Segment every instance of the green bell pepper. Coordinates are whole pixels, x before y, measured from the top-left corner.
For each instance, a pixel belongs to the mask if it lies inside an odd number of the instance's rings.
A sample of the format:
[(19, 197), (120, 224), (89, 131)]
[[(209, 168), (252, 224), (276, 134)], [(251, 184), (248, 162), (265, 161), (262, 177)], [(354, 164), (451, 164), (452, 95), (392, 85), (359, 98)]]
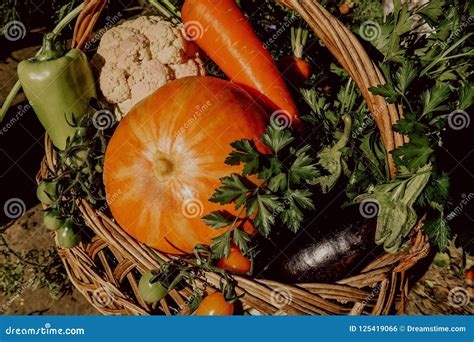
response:
[(71, 49), (64, 56), (55, 45), (55, 35), (50, 33), (44, 37), (43, 44), (40, 52), (36, 57), (20, 62), (18, 66), (18, 77), (27, 98), (41, 123), (46, 130), (54, 145), (61, 150), (65, 150), (67, 138), (72, 139), (76, 131), (73, 122), (79, 122), (82, 117), (91, 111), (89, 104), (91, 98), (97, 98), (97, 94), (93, 74), (86, 56), (80, 49)]

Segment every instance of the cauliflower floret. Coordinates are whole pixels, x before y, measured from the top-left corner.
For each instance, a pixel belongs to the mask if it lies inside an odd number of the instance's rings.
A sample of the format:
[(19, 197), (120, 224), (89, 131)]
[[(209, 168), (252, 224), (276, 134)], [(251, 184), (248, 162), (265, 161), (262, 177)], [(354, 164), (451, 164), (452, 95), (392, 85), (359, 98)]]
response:
[(164, 64), (180, 64), (185, 62), (190, 58), (194, 58), (197, 52), (197, 48), (195, 44), (185, 39), (184, 36), (183, 31), (170, 22), (165, 21), (159, 17), (153, 17), (143, 16), (131, 21), (126, 22), (122, 25), (129, 28), (140, 27), (140, 31), (150, 40), (150, 49), (152, 56), (152, 58), (157, 59)]
[(174, 71), (175, 79), (196, 75), (201, 75), (205, 74), (205, 68), (203, 64), (200, 60), (194, 59), (190, 59), (186, 62), (181, 64), (172, 64), (168, 66)]
[(106, 101), (115, 106), (117, 116), (119, 120), (138, 102), (166, 83), (171, 80), (188, 76), (198, 76), (205, 75), (205, 69), (199, 56), (197, 46), (192, 42), (185, 39), (183, 29), (157, 16), (143, 16), (125, 22), (108, 30), (102, 37), (96, 54), (92, 60), (99, 73), (99, 83), (102, 94)]
[(136, 102), (140, 101), (149, 94), (166, 83), (171, 80), (171, 75), (167, 67), (156, 60), (151, 60), (142, 64), (141, 68), (137, 69), (128, 79), (128, 85), (131, 91), (131, 96)]
[(126, 28), (118, 26), (118, 27), (108, 30), (102, 38), (98, 49), (97, 54), (102, 57), (107, 64), (118, 65), (129, 73), (133, 72), (135, 68), (139, 67), (142, 61), (150, 60), (152, 57), (150, 50), (149, 51), (150, 42), (148, 38), (137, 30), (132, 28)]
[(125, 101), (131, 97), (131, 92), (129, 87), (127, 83), (127, 78), (126, 73), (124, 69), (118, 68), (114, 65), (110, 64), (105, 64), (101, 71), (99, 78), (99, 85), (101, 89), (106, 89), (107, 93), (106, 98), (111, 103), (119, 103)]

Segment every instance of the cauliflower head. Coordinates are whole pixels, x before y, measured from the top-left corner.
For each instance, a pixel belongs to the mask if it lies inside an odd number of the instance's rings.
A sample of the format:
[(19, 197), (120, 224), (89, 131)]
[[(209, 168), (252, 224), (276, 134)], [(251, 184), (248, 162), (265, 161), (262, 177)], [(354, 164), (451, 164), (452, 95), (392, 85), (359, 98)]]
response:
[(183, 29), (157, 16), (143, 16), (125, 22), (108, 30), (102, 37), (96, 54), (93, 58), (93, 63), (98, 72), (99, 86), (102, 94), (106, 101), (115, 107), (116, 116), (119, 120), (138, 102), (169, 81), (188, 76), (205, 76), (205, 68), (198, 54), (198, 48), (192, 41), (186, 40)]

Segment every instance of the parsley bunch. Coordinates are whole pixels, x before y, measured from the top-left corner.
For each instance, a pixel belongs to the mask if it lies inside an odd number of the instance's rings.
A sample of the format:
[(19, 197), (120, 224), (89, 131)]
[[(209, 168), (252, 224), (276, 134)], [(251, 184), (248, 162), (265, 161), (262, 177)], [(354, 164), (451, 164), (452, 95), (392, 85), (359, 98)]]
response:
[(431, 179), (415, 204), (424, 210), (429, 210), (429, 217), (424, 227), (434, 243), (442, 250), (446, 248), (449, 240), (449, 228), (445, 219), (445, 204), (448, 199), (449, 189), (449, 179), (446, 173), (439, 172), (436, 157), (436, 150), (443, 144), (442, 131), (451, 128), (455, 114), (468, 116), (467, 112), (473, 105), (474, 90), (472, 60), (474, 53), (472, 47), (472, 29), (474, 9), (472, 1), (453, 1), (433, 0), (421, 8), (411, 11), (398, 0), (394, 0), (394, 11), (379, 28), (379, 35), (371, 42), (383, 55), (380, 66), (388, 83), (369, 89), (374, 93), (385, 97), (388, 102), (401, 106), (404, 110), (404, 118), (394, 126), (394, 130), (408, 137), (410, 141), (392, 152), (400, 175), (413, 173), (427, 165), (433, 166)]
[(303, 223), (305, 210), (314, 209), (313, 192), (309, 190), (308, 183), (319, 175), (315, 161), (310, 155), (311, 149), (310, 145), (305, 144), (297, 148), (293, 147), (295, 139), (290, 130), (279, 127), (274, 121), (266, 130), (262, 137), (262, 141), (270, 153), (259, 152), (251, 140), (242, 140), (232, 143), (233, 150), (225, 161), (228, 165), (237, 165), (244, 164), (242, 174), (232, 174), (220, 179), (222, 185), (216, 189), (209, 201), (223, 205), (233, 203), (239, 215), (232, 215), (228, 212), (218, 211), (213, 212), (203, 217), (205, 223), (216, 229), (226, 228), (226, 232), (212, 240), (211, 249), (218, 258), (229, 254), (231, 242), (239, 246), (243, 252), (248, 254), (250, 250), (248, 244), (250, 237), (237, 225), (243, 217), (253, 218), (253, 224), (260, 234), (266, 237), (270, 234), (273, 225), (281, 223), (293, 232), (298, 231)]

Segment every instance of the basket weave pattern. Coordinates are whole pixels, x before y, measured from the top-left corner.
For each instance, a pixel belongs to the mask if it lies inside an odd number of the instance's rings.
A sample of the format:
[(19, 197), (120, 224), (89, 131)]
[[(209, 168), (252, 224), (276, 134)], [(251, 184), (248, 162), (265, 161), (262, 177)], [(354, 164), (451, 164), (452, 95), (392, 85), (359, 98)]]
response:
[[(190, 314), (187, 304), (193, 294), (192, 290), (186, 287), (171, 291), (166, 298), (152, 305), (145, 303), (138, 294), (138, 281), (141, 274), (148, 270), (159, 268), (156, 255), (167, 261), (175, 257), (154, 250), (136, 241), (120, 228), (114, 220), (102, 211), (93, 209), (86, 200), (81, 200), (78, 205), (87, 224), (95, 235), (89, 243), (82, 242), (72, 249), (57, 248), (73, 285), (102, 313), (109, 315)], [(427, 255), (430, 247), (427, 238), (420, 232), (421, 222), (411, 232), (412, 245), (408, 250), (395, 254), (384, 254), (364, 268), (359, 274), (332, 284), (308, 283), (291, 285), (243, 276), (234, 276), (237, 285), (236, 293), (242, 296), (241, 300), (244, 310), (254, 309), (262, 314), (270, 315), (279, 314), (297, 315), (306, 314), (312, 315), (387, 314), (394, 311), (403, 312), (408, 286), (405, 272), (419, 260)], [(405, 138), (392, 130), (392, 126), (401, 116), (400, 109), (386, 103), (384, 99), (369, 92), (367, 88), (384, 82), (382, 75), (354, 35), (318, 3), (312, 0), (281, 0), (284, 4), (299, 12), (337, 60), (349, 74), (359, 87), (378, 127), (387, 152), (404, 143)], [(46, 153), (38, 175), (38, 181), (49, 176), (49, 170), (57, 170), (56, 155), (47, 136), (45, 142)], [(198, 276), (197, 285), (207, 288), (209, 292), (219, 288), (220, 276), (210, 272), (203, 272)], [(389, 160), (391, 174), (395, 173), (393, 159)]]

